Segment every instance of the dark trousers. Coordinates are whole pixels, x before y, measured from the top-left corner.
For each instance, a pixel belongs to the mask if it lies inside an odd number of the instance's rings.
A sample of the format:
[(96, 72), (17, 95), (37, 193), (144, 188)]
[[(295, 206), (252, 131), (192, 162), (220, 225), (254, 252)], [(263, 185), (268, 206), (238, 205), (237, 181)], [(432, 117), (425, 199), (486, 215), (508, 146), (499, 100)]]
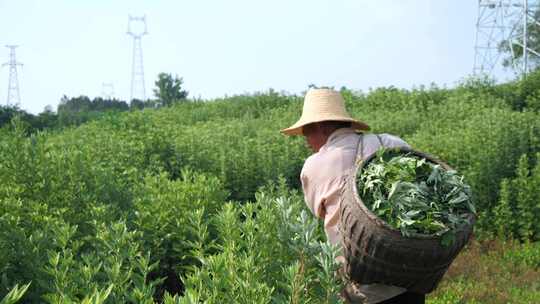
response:
[(378, 303), (379, 304), (424, 304), (425, 302), (425, 295), (406, 291), (406, 292), (403, 293), (397, 296)]

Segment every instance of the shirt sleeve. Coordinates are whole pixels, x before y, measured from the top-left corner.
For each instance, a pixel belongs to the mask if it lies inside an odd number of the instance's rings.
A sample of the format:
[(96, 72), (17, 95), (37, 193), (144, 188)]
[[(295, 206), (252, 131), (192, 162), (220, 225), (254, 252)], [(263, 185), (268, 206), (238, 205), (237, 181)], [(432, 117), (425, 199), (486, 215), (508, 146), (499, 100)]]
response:
[(402, 139), (396, 136), (389, 134), (381, 134), (380, 136), (384, 146), (388, 148), (392, 148), (401, 147), (411, 148), (409, 144)]

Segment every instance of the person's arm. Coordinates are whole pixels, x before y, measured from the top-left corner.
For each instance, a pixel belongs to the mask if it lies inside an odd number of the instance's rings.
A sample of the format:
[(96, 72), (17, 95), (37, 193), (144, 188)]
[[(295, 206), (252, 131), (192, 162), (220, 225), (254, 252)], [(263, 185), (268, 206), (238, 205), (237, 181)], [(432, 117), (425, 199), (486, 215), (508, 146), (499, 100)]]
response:
[(308, 207), (315, 216), (324, 219), (326, 213), (323, 202), (320, 195), (317, 190), (316, 186), (305, 173), (303, 168), (301, 175), (301, 180), (304, 197), (306, 203)]
[(409, 144), (402, 139), (396, 136), (389, 134), (381, 134), (380, 137), (382, 141), (384, 146), (388, 148), (402, 147), (411, 148)]

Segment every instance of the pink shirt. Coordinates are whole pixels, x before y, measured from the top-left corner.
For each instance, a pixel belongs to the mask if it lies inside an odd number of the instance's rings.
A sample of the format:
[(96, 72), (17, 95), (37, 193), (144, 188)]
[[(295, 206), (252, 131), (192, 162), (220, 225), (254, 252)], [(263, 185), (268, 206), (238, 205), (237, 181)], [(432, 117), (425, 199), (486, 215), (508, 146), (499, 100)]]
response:
[[(340, 194), (345, 184), (345, 176), (354, 166), (358, 144), (359, 136), (352, 128), (341, 128), (332, 133), (320, 150), (312, 155), (305, 162), (301, 174), (301, 180), (306, 203), (314, 215), (324, 220), (324, 228), (329, 241), (333, 244), (340, 245), (339, 222)], [(379, 284), (361, 285), (362, 292), (368, 297), (368, 303), (376, 303), (392, 297), (406, 291), (403, 288)], [(363, 141), (363, 151), (358, 151), (364, 157), (376, 152), (381, 145), (375, 134), (365, 134)], [(407, 143), (395, 136), (381, 133), (380, 138), (385, 147), (398, 147), (402, 146), (409, 147)]]

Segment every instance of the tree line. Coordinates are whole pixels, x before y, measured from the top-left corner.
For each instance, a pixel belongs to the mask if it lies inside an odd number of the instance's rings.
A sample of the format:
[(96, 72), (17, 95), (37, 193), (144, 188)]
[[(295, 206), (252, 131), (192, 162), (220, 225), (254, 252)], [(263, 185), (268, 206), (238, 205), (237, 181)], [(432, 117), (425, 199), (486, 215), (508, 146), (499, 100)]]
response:
[(28, 132), (32, 133), (46, 129), (59, 129), (71, 126), (76, 126), (112, 113), (140, 110), (147, 108), (152, 108), (167, 107), (180, 102), (187, 102), (188, 92), (183, 89), (183, 78), (166, 73), (160, 73), (155, 83), (155, 87), (153, 91), (155, 98), (144, 100), (134, 99), (129, 102), (114, 98), (109, 99), (98, 97), (92, 99), (87, 96), (69, 97), (64, 95), (61, 99), (55, 112), (50, 105), (46, 106), (42, 112), (36, 115), (25, 111), (17, 106), (0, 106), (0, 127), (10, 124), (13, 118), (17, 117), (25, 126)]

